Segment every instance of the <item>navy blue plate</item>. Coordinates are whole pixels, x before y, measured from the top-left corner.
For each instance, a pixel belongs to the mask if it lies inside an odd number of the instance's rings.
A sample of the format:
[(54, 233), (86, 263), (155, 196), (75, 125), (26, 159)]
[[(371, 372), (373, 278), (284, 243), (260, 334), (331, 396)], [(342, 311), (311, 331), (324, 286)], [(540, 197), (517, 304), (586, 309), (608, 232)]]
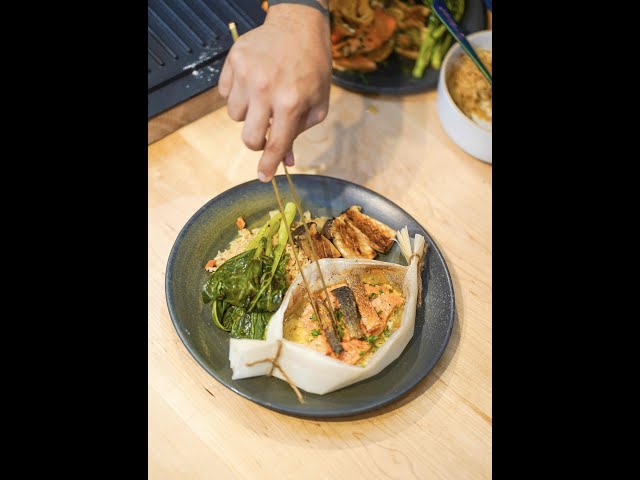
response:
[[(377, 71), (366, 73), (333, 71), (333, 83), (349, 90), (362, 93), (400, 95), (413, 94), (431, 90), (437, 86), (439, 75), (439, 70), (427, 68), (422, 78), (416, 79), (411, 76), (411, 71), (415, 62), (393, 53), (387, 60), (386, 65), (379, 65)], [(465, 35), (487, 29), (487, 16), (482, 0), (466, 0), (465, 12), (459, 26)]]
[[(433, 368), (442, 355), (451, 335), (454, 319), (454, 292), (451, 278), (441, 253), (427, 232), (401, 208), (375, 192), (347, 181), (319, 175), (292, 175), (302, 206), (314, 215), (336, 215), (352, 205), (361, 205), (364, 212), (397, 229), (408, 226), (410, 235), (423, 234), (429, 247), (423, 278), (423, 304), (417, 311), (414, 336), (399, 358), (374, 377), (326, 395), (315, 395), (303, 391), (305, 403), (301, 405), (287, 383), (275, 378), (259, 377), (233, 381), (228, 359), (229, 349), (229, 335), (212, 325), (210, 305), (204, 305), (200, 295), (201, 287), (209, 276), (203, 266), (237, 236), (236, 218), (242, 215), (250, 229), (267, 221), (269, 211), (277, 208), (272, 186), (255, 180), (237, 186), (217, 196), (197, 211), (179, 233), (169, 257), (166, 273), (166, 295), (169, 312), (177, 332), (187, 349), (201, 366), (220, 382), (243, 397), (268, 408), (288, 414), (307, 417), (335, 417), (360, 414), (386, 405), (402, 396), (418, 384)], [(284, 202), (290, 199), (288, 184), (284, 176), (276, 176)], [(389, 253), (380, 260), (401, 262), (398, 245), (394, 245)]]

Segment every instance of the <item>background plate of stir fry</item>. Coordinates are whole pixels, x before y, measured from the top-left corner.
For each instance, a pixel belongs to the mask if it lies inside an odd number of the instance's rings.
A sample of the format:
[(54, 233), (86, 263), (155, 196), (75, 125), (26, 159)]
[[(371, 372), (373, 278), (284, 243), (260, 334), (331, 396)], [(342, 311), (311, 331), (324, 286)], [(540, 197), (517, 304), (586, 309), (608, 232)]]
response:
[[(407, 94), (422, 92), (436, 87), (442, 60), (454, 41), (447, 30), (430, 8), (431, 0), (331, 0), (330, 5), (333, 66), (333, 79), (336, 84), (348, 89), (364, 93)], [(485, 29), (487, 25), (486, 12), (481, 0), (446, 0), (447, 5), (465, 34)]]

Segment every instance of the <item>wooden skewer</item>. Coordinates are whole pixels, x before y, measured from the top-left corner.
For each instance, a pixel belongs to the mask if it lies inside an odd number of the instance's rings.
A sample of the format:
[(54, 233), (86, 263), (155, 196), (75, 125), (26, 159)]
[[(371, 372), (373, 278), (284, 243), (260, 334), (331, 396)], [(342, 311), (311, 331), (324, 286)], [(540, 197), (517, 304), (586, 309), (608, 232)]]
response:
[[(300, 201), (288, 171), (287, 165), (283, 163), (285, 174), (291, 190), (293, 200), (298, 212), (305, 231), (307, 240), (308, 240), (312, 255), (312, 261), (316, 265), (325, 295), (326, 304), (331, 314), (332, 320), (337, 329), (337, 321), (333, 307), (325, 281), (320, 266), (315, 248), (311, 239), (309, 230), (306, 221), (304, 219)], [(311, 302), (313, 302), (310, 297)]]
[[(300, 201), (290, 176), (286, 165), (283, 160), (285, 174), (291, 190), (292, 196), (305, 231), (312, 255), (312, 262), (316, 264), (318, 272), (322, 285), (326, 300), (334, 325), (338, 324), (337, 323), (333, 306), (330, 300), (329, 294), (318, 260), (317, 254), (313, 245), (307, 225), (303, 215)], [(317, 319), (321, 319), (314, 301), (310, 287), (304, 275), (302, 266), (298, 257), (298, 251), (296, 248), (291, 235), (291, 226), (286, 223), (286, 218), (284, 209), (275, 178), (272, 178), (272, 185), (274, 192), (282, 218), (287, 228), (287, 240), (292, 249), (295, 262), (298, 268), (311, 304)], [(277, 354), (273, 359), (266, 359), (251, 363), (251, 365), (268, 361), (272, 362), (272, 366), (269, 372), (269, 377), (272, 373), (274, 367), (280, 371), (293, 389), (300, 402), (304, 403), (303, 398), (298, 389), (277, 362), (282, 344), (279, 342)], [(236, 26), (234, 22), (230, 22), (229, 27), (234, 43), (237, 39), (238, 35)]]
[[(303, 269), (298, 257), (298, 252), (292, 239), (290, 225), (287, 225), (287, 240), (292, 249), (295, 262), (298, 268), (304, 284), (304, 286), (317, 319), (321, 319), (315, 304), (309, 284), (303, 272)], [(284, 210), (275, 178), (272, 179), (272, 184), (277, 203), (283, 220), (286, 225), (286, 219)]]
[(236, 26), (235, 22), (230, 22), (228, 25), (229, 28), (234, 42), (237, 41), (238, 37), (237, 27)]
[[(328, 290), (319, 264), (317, 254), (313, 245), (307, 225), (303, 215), (300, 201), (290, 176), (286, 165), (283, 158), (283, 165), (292, 196), (305, 231), (307, 240), (312, 254), (312, 262), (316, 265), (321, 282), (323, 290), (325, 294), (326, 303), (330, 312), (334, 325), (337, 325), (337, 321), (332, 303), (330, 299)], [(321, 318), (316, 308), (310, 288), (298, 258), (298, 252), (291, 237), (290, 225), (287, 225), (287, 233), (288, 241), (294, 254), (294, 259), (304, 283), (311, 304), (317, 319)], [(284, 208), (281, 200), (275, 178), (272, 178), (272, 184), (280, 212), (283, 220), (286, 223)], [(238, 36), (236, 26), (234, 22), (230, 22), (229, 26), (234, 42), (237, 40)]]

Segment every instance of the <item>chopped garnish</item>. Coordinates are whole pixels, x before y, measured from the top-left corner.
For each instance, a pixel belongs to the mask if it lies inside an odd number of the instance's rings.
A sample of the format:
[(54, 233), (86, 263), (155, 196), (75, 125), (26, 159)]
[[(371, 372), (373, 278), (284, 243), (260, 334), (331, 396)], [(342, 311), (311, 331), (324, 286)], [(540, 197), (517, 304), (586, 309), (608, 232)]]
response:
[(311, 318), (311, 320), (317, 321), (317, 315), (314, 313), (313, 313), (310, 318)]
[(205, 270), (206, 270), (209, 272), (213, 272), (213, 268), (214, 268), (216, 264), (215, 259), (210, 259), (205, 266)]
[(360, 356), (364, 356), (366, 353), (365, 351), (360, 351), (359, 354)]
[(380, 310), (376, 311), (376, 312), (378, 316), (382, 315), (383, 311), (381, 310)]
[(344, 336), (344, 328), (342, 324), (338, 324), (337, 327), (337, 332), (339, 336), (341, 341), (343, 341), (342, 340)]
[(344, 315), (340, 309), (336, 309), (335, 312), (336, 320), (338, 320), (338, 321), (342, 319)]
[(384, 336), (388, 338), (390, 336), (390, 332), (389, 332), (388, 328), (383, 331)]
[(246, 223), (242, 217), (238, 217), (236, 221), (236, 226), (237, 224), (238, 229), (244, 229), (246, 225)]
[(369, 298), (369, 300), (375, 299), (377, 296), (378, 295), (374, 292), (370, 294), (368, 298)]
[(379, 293), (380, 295), (384, 294), (383, 290), (381, 289), (380, 288)]
[(315, 337), (316, 337), (321, 334), (320, 330), (316, 329), (312, 329), (314, 330), (311, 330), (311, 335)]
[(366, 341), (372, 345), (376, 344), (375, 343), (378, 339), (379, 338), (378, 335), (370, 335), (372, 336), (367, 336)]

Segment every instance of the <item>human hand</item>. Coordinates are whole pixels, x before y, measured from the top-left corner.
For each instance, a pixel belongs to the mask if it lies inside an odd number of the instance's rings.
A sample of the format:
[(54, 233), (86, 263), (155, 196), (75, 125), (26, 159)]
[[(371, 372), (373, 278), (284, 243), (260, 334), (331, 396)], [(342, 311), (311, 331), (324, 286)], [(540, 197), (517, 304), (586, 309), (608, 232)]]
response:
[(264, 150), (258, 165), (258, 176), (261, 181), (270, 181), (282, 159), (289, 166), (295, 164), (292, 149), (293, 142), (299, 134), (324, 120), (328, 111), (331, 68), (330, 30), (328, 17), (316, 10), (303, 5), (291, 4), (279, 4), (270, 7), (263, 25), (239, 37), (228, 54), (220, 77), (218, 87), (220, 95), (227, 99), (228, 114), (234, 121), (245, 121), (242, 138), (247, 147), (255, 151)]

